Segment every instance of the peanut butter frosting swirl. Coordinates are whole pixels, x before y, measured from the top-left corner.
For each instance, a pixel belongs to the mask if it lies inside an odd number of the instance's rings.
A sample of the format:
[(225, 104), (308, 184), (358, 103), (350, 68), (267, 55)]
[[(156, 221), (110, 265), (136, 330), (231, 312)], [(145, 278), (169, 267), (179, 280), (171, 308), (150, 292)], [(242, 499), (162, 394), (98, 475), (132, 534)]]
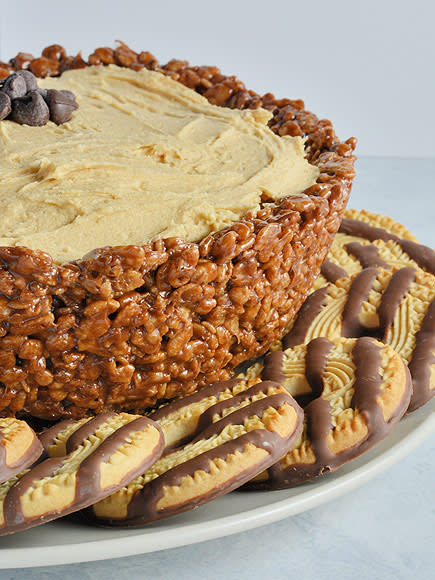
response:
[(0, 246), (23, 246), (46, 251), (59, 263), (80, 258), (97, 247), (138, 244), (161, 237), (181, 237), (188, 241), (198, 241), (211, 232), (230, 225), (250, 211), (258, 211), (261, 203), (300, 193), (316, 181), (319, 170), (304, 159), (304, 141), (300, 137), (276, 136), (267, 125), (273, 114), (261, 108), (254, 110), (234, 110), (213, 105), (200, 95), (158, 72), (145, 70), (137, 72), (113, 66), (67, 71), (60, 77), (39, 81), (40, 87), (74, 92), (79, 106), (69, 122), (59, 126), (52, 122), (40, 128), (3, 121), (0, 127), (0, 169), (2, 174)]

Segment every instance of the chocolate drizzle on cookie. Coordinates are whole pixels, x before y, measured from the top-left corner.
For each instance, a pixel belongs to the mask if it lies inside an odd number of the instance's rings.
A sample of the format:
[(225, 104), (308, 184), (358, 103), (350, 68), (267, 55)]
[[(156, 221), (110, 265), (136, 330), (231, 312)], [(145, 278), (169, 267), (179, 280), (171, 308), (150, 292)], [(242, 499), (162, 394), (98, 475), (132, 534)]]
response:
[(345, 278), (349, 277), (347, 271), (327, 258), (323, 263), (321, 267), (321, 274), (325, 277), (328, 282), (334, 283), (341, 278), (345, 277)]
[(435, 274), (435, 251), (429, 247), (409, 240), (403, 239), (393, 234), (382, 228), (376, 227), (359, 220), (347, 218), (343, 218), (338, 232), (353, 236), (363, 238), (372, 242), (376, 240), (390, 241), (391, 240), (398, 244), (405, 253), (421, 267), (432, 274)]
[(219, 394), (227, 390), (231, 390), (238, 384), (244, 382), (243, 379), (234, 378), (224, 381), (213, 383), (201, 388), (200, 390), (180, 398), (172, 400), (171, 402), (160, 407), (149, 416), (154, 420), (158, 421), (179, 410), (192, 404), (199, 402), (208, 397), (214, 397), (218, 398)]
[(389, 433), (393, 426), (405, 412), (408, 405), (411, 391), (411, 385), (407, 368), (403, 365), (406, 372), (404, 377), (403, 393), (388, 421), (384, 420), (382, 408), (377, 401), (382, 394), (383, 379), (380, 373), (382, 366), (381, 352), (383, 347), (372, 338), (368, 337), (355, 338), (351, 355), (355, 368), (351, 406), (355, 411), (363, 416), (367, 426), (367, 434), (357, 443), (337, 453), (332, 452), (328, 442), (335, 429), (332, 422), (332, 407), (328, 399), (323, 395), (324, 381), (328, 358), (334, 359), (332, 352), (335, 343), (324, 338), (319, 338), (308, 343), (305, 357), (306, 365), (306, 377), (316, 397), (304, 410), (306, 423), (306, 440), (311, 446), (315, 459), (313, 463), (305, 463), (296, 460), (286, 464), (285, 459), (268, 469), (268, 479), (249, 482), (249, 489), (278, 489), (288, 487), (308, 480), (328, 471), (333, 471), (349, 460), (355, 458), (381, 440)]
[(364, 328), (359, 319), (359, 315), (363, 302), (367, 300), (374, 281), (376, 279), (378, 272), (376, 268), (368, 268), (360, 272), (353, 280), (349, 290), (347, 299), (343, 309), (342, 318), (342, 337), (358, 337), (363, 334)]
[(413, 411), (428, 401), (433, 395), (435, 391), (435, 385), (431, 385), (431, 366), (435, 364), (435, 301), (432, 301), (424, 317), (422, 324), (415, 337), (415, 346), (410, 361), (408, 365), (412, 378), (414, 390), (408, 412)]
[[(32, 517), (25, 514), (22, 501), (23, 496), (40, 481), (55, 476), (59, 470), (70, 461), (71, 453), (65, 456), (46, 459), (21, 476), (19, 480), (10, 487), (5, 496), (3, 503), (4, 524), (0, 529), (0, 535), (23, 530), (55, 519), (86, 507), (98, 501), (127, 484), (150, 466), (161, 453), (163, 446), (163, 437), (161, 433), (157, 445), (148, 451), (140, 461), (130, 465), (130, 471), (124, 468), (117, 483), (103, 489), (101, 485), (101, 467), (103, 463), (107, 463), (122, 445), (131, 442), (132, 433), (145, 430), (151, 427), (160, 431), (158, 425), (146, 417), (138, 417), (117, 429), (109, 436), (80, 463), (75, 473), (75, 495), (73, 501), (62, 508)], [(91, 429), (90, 424), (97, 421), (99, 427), (110, 417), (106, 416), (104, 422), (98, 421), (99, 417), (88, 422), (82, 427), (87, 427), (89, 436), (96, 431), (95, 424)], [(87, 438), (82, 438), (82, 445)], [(82, 430), (82, 436), (87, 433)]]
[(82, 445), (85, 440), (88, 439), (97, 432), (98, 429), (109, 419), (115, 416), (115, 413), (110, 412), (106, 412), (101, 414), (87, 422), (83, 424), (80, 428), (73, 432), (66, 442), (66, 452), (71, 453), (81, 445)]
[(416, 276), (416, 270), (410, 266), (399, 270), (393, 274), (385, 291), (382, 296), (381, 302), (378, 308), (379, 324), (380, 329), (379, 338), (383, 339), (393, 323), (397, 311), (403, 298), (409, 291), (410, 287)]
[[(38, 460), (42, 452), (42, 447), (35, 434), (33, 440), (29, 444), (26, 449), (20, 449), (21, 453), (13, 464), (7, 464), (7, 448), (8, 444), (6, 438), (2, 429), (0, 429), (0, 484), (4, 483), (31, 465)], [(17, 421), (14, 419), (9, 419), (12, 421)], [(11, 446), (14, 442), (12, 439)]]
[[(123, 526), (133, 526), (140, 525), (179, 513), (200, 505), (238, 487), (277, 461), (300, 435), (302, 427), (302, 410), (285, 391), (249, 403), (228, 414), (214, 423), (209, 423), (207, 427), (199, 433), (192, 443), (214, 439), (228, 426), (243, 425), (246, 420), (254, 416), (261, 418), (266, 411), (271, 408), (277, 409), (286, 404), (294, 408), (297, 418), (294, 431), (285, 439), (276, 432), (263, 428), (254, 429), (222, 444), (211, 448), (169, 469), (134, 492), (128, 504), (126, 518), (119, 519), (107, 517), (98, 517), (98, 521), (104, 525)], [(180, 496), (180, 501), (170, 506), (159, 507), (159, 503), (169, 489), (180, 486), (186, 478), (194, 482), (196, 473), (211, 474), (211, 463), (219, 459), (227, 462), (228, 456), (245, 452), (249, 444), (268, 452), (264, 458), (242, 469), (228, 479), (205, 492), (201, 491), (186, 499)], [(257, 383), (247, 391), (231, 399), (219, 403), (208, 410), (209, 418), (242, 401), (241, 396), (245, 399), (261, 392), (267, 394), (270, 388), (280, 386), (271, 382)], [(95, 517), (95, 512), (88, 510), (89, 517)]]
[(328, 356), (333, 346), (332, 342), (326, 338), (320, 337), (311, 341), (307, 344), (305, 371), (307, 380), (312, 391), (313, 397), (320, 397), (324, 389), (323, 380)]
[[(248, 389), (232, 397), (223, 400), (215, 404), (207, 409), (202, 413), (198, 422), (197, 433), (200, 433), (199, 438), (205, 438), (204, 433), (207, 429), (211, 429), (211, 426), (218, 421), (213, 421), (213, 417), (222, 415), (225, 410), (237, 407), (259, 394), (263, 394), (267, 396), (269, 391), (275, 387), (279, 387), (282, 383), (270, 380), (264, 380), (261, 382), (257, 383)], [(288, 400), (285, 393), (281, 393), (281, 403), (288, 402)], [(269, 400), (273, 397), (273, 402), (276, 404), (278, 400), (276, 397), (280, 395), (270, 395)], [(226, 425), (221, 422), (222, 428)]]
[(59, 422), (38, 434), (38, 437), (42, 445), (44, 450), (44, 454), (42, 458), (48, 457), (48, 451), (49, 447), (53, 445), (60, 434), (64, 431), (72, 426), (72, 425), (77, 422), (72, 419), (66, 419)]
[(401, 400), (397, 404), (396, 408), (387, 421), (385, 421), (381, 407), (377, 400), (382, 393), (383, 380), (380, 371), (382, 367), (381, 347), (372, 337), (362, 337), (356, 343), (353, 349), (352, 354), (356, 369), (355, 373), (354, 394), (350, 405), (363, 414), (367, 422), (368, 432), (366, 440), (360, 445), (358, 456), (375, 443), (383, 439), (389, 432), (392, 424), (402, 417), (408, 408), (412, 390), (410, 374), (404, 362), (403, 367), (405, 371), (405, 383)]
[(356, 367), (355, 373), (354, 392), (351, 403), (351, 406), (364, 416), (366, 420), (369, 433), (367, 437), (371, 437), (374, 433), (382, 435), (383, 429), (385, 423), (381, 408), (377, 402), (377, 398), (381, 394), (382, 380), (379, 371), (382, 366), (381, 349), (371, 337), (362, 337), (356, 343), (353, 349), (352, 354), (353, 360)]
[(376, 267), (382, 267), (386, 269), (390, 269), (390, 267), (381, 257), (378, 250), (375, 246), (369, 245), (365, 246), (358, 242), (351, 242), (345, 245), (346, 250), (356, 258), (361, 264), (363, 268)]
[(282, 351), (278, 350), (267, 353), (264, 362), (264, 366), (261, 374), (263, 381), (275, 381), (283, 386), (286, 379), (283, 369), (284, 355)]
[(296, 320), (292, 328), (282, 339), (283, 349), (291, 348), (299, 344), (304, 343), (309, 328), (321, 311), (324, 304), (324, 301), (328, 293), (327, 287), (324, 287), (317, 290), (308, 296), (298, 313)]

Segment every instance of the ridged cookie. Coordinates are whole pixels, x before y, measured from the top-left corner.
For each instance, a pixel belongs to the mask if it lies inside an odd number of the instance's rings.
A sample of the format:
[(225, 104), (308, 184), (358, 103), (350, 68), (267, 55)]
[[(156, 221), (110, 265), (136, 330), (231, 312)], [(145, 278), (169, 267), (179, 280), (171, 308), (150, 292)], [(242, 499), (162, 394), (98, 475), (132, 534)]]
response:
[(235, 397), (248, 389), (253, 383), (249, 384), (240, 377), (228, 380), (210, 384), (191, 394), (172, 401), (168, 404), (162, 406), (149, 415), (161, 428), (165, 438), (165, 450), (173, 448), (185, 443), (194, 437), (195, 433), (203, 429), (207, 420), (216, 412), (216, 405)]
[[(148, 418), (122, 413), (118, 414), (107, 413), (96, 418), (82, 421), (78, 429), (65, 438), (63, 432), (52, 438), (53, 444), (47, 446), (52, 452), (59, 439), (62, 450), (66, 448), (67, 454), (46, 459), (30, 469), (24, 471), (0, 486), (0, 535), (16, 532), (50, 521), (86, 507), (121, 488), (150, 466), (161, 454), (163, 447), (163, 436), (158, 425)], [(44, 436), (48, 442), (52, 434), (49, 429)]]
[[(155, 463), (151, 469), (122, 489), (89, 509), (87, 514), (101, 525), (120, 526), (138, 526), (192, 509), (237, 488), (274, 463), (288, 451), (301, 432), (303, 412), (290, 395), (279, 384), (268, 381), (258, 383), (234, 396), (227, 398), (208, 408), (198, 419), (195, 438), (190, 442), (173, 450)], [(174, 403), (165, 408), (169, 417), (179, 403)]]
[(414, 389), (409, 411), (413, 411), (429, 400), (435, 393), (435, 276), (425, 272), (418, 268), (406, 267), (395, 271), (378, 268), (367, 268), (351, 278), (343, 278), (312, 293), (304, 303), (288, 333), (281, 340), (282, 349), (286, 349), (322, 336), (332, 339), (341, 336), (348, 337), (371, 336), (377, 338), (390, 345), (399, 353), (408, 365), (411, 373)]
[(28, 424), (24, 421), (13, 418), (0, 418), (0, 483), (3, 483), (31, 465), (40, 457), (43, 450), (42, 446), (35, 433)]
[(414, 237), (400, 224), (385, 216), (365, 211), (347, 210), (339, 230), (335, 237), (329, 253), (321, 269), (321, 274), (317, 279), (313, 288), (317, 289), (329, 282), (336, 282), (339, 278), (351, 276), (368, 267), (381, 267), (394, 270), (408, 266), (419, 267), (430, 273), (435, 274), (435, 251), (431, 248), (418, 243)]
[(313, 478), (325, 472), (332, 471), (371, 448), (388, 434), (407, 410), (411, 393), (411, 383), (407, 367), (391, 347), (366, 336), (358, 339), (339, 338), (332, 341), (325, 338), (317, 338), (305, 345), (300, 345), (285, 351), (276, 351), (267, 355), (263, 365), (257, 364), (249, 373), (251, 378), (259, 375), (263, 378), (277, 377), (288, 391), (299, 400), (311, 401), (304, 407), (305, 418), (302, 436), (290, 451), (276, 464), (249, 482), (248, 487), (253, 488), (277, 489), (288, 487)]

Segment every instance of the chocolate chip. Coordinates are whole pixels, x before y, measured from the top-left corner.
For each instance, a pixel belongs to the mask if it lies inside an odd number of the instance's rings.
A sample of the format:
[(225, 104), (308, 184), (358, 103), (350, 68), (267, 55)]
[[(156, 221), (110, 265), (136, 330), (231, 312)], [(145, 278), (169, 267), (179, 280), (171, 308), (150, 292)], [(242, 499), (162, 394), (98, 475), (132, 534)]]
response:
[(49, 107), (51, 120), (59, 125), (69, 121), (72, 115), (73, 111), (77, 109), (78, 105), (72, 92), (65, 90), (60, 91), (53, 89), (47, 90), (46, 101)]
[(73, 92), (68, 90), (60, 90), (61, 93), (73, 103), (77, 105), (76, 109), (77, 107), (78, 109), (78, 104), (76, 103), (75, 96)]
[(15, 72), (15, 74), (21, 77), (25, 80), (26, 86), (26, 92), (27, 92), (38, 89), (37, 80), (35, 76), (30, 71), (26, 70), (20, 70)]
[(16, 73), (14, 73), (5, 79), (2, 88), (1, 86), (1, 91), (8, 95), (11, 100), (22, 97), (27, 93), (27, 89), (26, 82), (25, 78), (21, 76)]
[(8, 116), (11, 111), (11, 102), (9, 97), (6, 93), (0, 92), (0, 120), (4, 119)]
[(25, 124), (31, 126), (40, 126), (44, 125), (48, 122), (50, 114), (49, 109), (43, 98), (37, 90), (32, 90), (24, 97), (15, 99), (12, 103), (12, 119), (19, 124)]
[(43, 98), (47, 103), (47, 89), (43, 89), (38, 87), (37, 90), (39, 94), (43, 97)]

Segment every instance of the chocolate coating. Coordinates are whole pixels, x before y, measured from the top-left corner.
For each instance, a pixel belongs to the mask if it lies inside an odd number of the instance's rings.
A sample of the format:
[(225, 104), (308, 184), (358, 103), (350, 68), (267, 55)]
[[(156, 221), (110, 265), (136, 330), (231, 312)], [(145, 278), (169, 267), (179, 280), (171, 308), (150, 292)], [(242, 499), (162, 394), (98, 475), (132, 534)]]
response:
[(406, 382), (403, 395), (389, 421), (384, 421), (382, 410), (376, 399), (381, 394), (382, 380), (378, 370), (382, 366), (381, 347), (370, 337), (362, 337), (357, 339), (352, 352), (353, 361), (356, 367), (351, 406), (364, 416), (368, 429), (368, 435), (357, 444), (337, 454), (332, 453), (327, 441), (328, 436), (332, 428), (331, 409), (330, 402), (322, 397), (323, 387), (323, 378), (329, 353), (333, 343), (324, 338), (315, 339), (308, 344), (306, 357), (307, 379), (313, 392), (317, 397), (304, 408), (307, 424), (307, 436), (311, 444), (316, 460), (312, 464), (294, 463), (283, 469), (279, 462), (268, 470), (268, 481), (249, 482), (247, 489), (279, 489), (289, 487), (311, 479), (326, 472), (335, 470), (346, 462), (357, 457), (384, 438), (403, 415), (408, 407), (412, 388), (409, 373), (404, 365), (406, 372)]
[(351, 254), (360, 262), (363, 268), (376, 267), (382, 267), (386, 269), (391, 269), (389, 265), (380, 257), (378, 250), (375, 246), (367, 245), (366, 247), (358, 242), (352, 242), (345, 245), (345, 247), (348, 251)]
[(261, 375), (263, 380), (274, 381), (282, 385), (286, 378), (282, 368), (284, 356), (282, 351), (272, 351), (267, 354), (264, 360), (264, 366)]
[(415, 279), (416, 275), (416, 270), (411, 267), (405, 267), (395, 272), (391, 278), (387, 287), (382, 296), (378, 311), (380, 326), (379, 338), (382, 340), (393, 323), (397, 310), (404, 297), (409, 290), (412, 283)]
[[(219, 434), (227, 426), (233, 424), (242, 424), (245, 419), (254, 415), (261, 417), (264, 411), (271, 406), (277, 408), (284, 403), (290, 404), (296, 410), (299, 420), (293, 433), (286, 439), (281, 438), (277, 433), (263, 429), (256, 429), (240, 436), (219, 446), (213, 448), (185, 462), (174, 467), (148, 483), (141, 489), (135, 492), (128, 506), (128, 514), (126, 519), (99, 519), (98, 523), (103, 525), (118, 526), (138, 526), (189, 510), (199, 506), (241, 486), (264, 469), (270, 466), (289, 450), (292, 444), (300, 435), (302, 427), (302, 411), (294, 400), (286, 392), (266, 397), (239, 409), (213, 424), (209, 425), (195, 440), (202, 440)], [(156, 505), (163, 496), (165, 487), (178, 486), (186, 475), (192, 475), (198, 471), (210, 472), (210, 462), (219, 458), (225, 460), (227, 456), (238, 451), (242, 452), (247, 444), (252, 444), (269, 452), (267, 458), (241, 471), (235, 476), (201, 496), (194, 497), (169, 508), (159, 510)], [(266, 389), (271, 385), (265, 385), (252, 387), (257, 390)], [(88, 517), (93, 518), (92, 510), (88, 510)], [(224, 408), (219, 402), (219, 410)], [(231, 404), (231, 400), (222, 403)]]
[(347, 218), (343, 218), (342, 222), (339, 229), (339, 233), (344, 233), (352, 236), (365, 238), (370, 241), (380, 240), (387, 241), (391, 240), (397, 243), (408, 256), (416, 262), (420, 267), (435, 275), (435, 251), (427, 246), (408, 240), (400, 238), (396, 235), (389, 232), (383, 228), (375, 227), (361, 221)]
[(204, 387), (200, 390), (180, 398), (172, 400), (169, 404), (163, 405), (150, 415), (153, 420), (158, 421), (182, 408), (186, 407), (194, 403), (196, 403), (208, 397), (218, 397), (220, 393), (228, 389), (231, 389), (239, 383), (244, 381), (234, 378), (228, 380), (210, 384)]
[(36, 462), (40, 457), (43, 450), (42, 446), (35, 434), (32, 444), (26, 449), (14, 464), (8, 465), (6, 462), (6, 448), (3, 440), (4, 438), (2, 430), (0, 428), (0, 484), (4, 483), (16, 475)]
[(48, 448), (54, 444), (55, 440), (62, 431), (76, 422), (72, 419), (66, 419), (59, 422), (38, 434), (38, 438), (42, 445), (44, 450), (43, 454), (43, 458), (48, 457)]
[[(38, 481), (47, 477), (52, 477), (64, 463), (68, 461), (68, 455), (63, 457), (46, 459), (34, 467), (20, 478), (9, 490), (4, 500), (3, 509), (5, 522), (0, 531), (0, 535), (21, 531), (77, 511), (99, 501), (125, 485), (151, 466), (160, 455), (164, 446), (163, 435), (158, 425), (146, 417), (139, 417), (118, 429), (108, 437), (87, 457), (82, 461), (78, 468), (76, 478), (76, 491), (74, 501), (59, 511), (51, 511), (35, 518), (27, 518), (22, 510), (21, 497)], [(129, 441), (131, 434), (137, 431), (146, 429), (150, 425), (159, 430), (161, 435), (158, 445), (147, 454), (140, 463), (133, 466), (129, 471), (124, 473), (117, 484), (105, 489), (100, 487), (100, 470), (102, 463), (106, 463), (113, 454), (125, 443)]]
[(426, 313), (421, 326), (416, 335), (416, 341), (412, 356), (408, 366), (412, 377), (414, 390), (408, 412), (414, 411), (428, 401), (435, 393), (435, 389), (430, 389), (431, 369), (431, 365), (435, 365), (435, 358), (434, 354), (435, 348), (435, 301), (432, 301)]
[(327, 258), (323, 263), (321, 267), (321, 274), (326, 278), (328, 282), (334, 283), (341, 278), (345, 277), (349, 277), (345, 269), (342, 268)]
[(366, 330), (359, 320), (359, 315), (363, 302), (367, 300), (374, 281), (376, 279), (378, 272), (376, 268), (367, 268), (359, 273), (353, 280), (349, 290), (347, 299), (343, 309), (342, 318), (342, 337), (358, 337), (363, 335)]
[(324, 301), (327, 295), (327, 287), (324, 287), (317, 290), (308, 296), (298, 313), (296, 320), (292, 328), (282, 339), (283, 349), (291, 348), (299, 344), (304, 343), (306, 335), (312, 323), (318, 315), (323, 307)]

